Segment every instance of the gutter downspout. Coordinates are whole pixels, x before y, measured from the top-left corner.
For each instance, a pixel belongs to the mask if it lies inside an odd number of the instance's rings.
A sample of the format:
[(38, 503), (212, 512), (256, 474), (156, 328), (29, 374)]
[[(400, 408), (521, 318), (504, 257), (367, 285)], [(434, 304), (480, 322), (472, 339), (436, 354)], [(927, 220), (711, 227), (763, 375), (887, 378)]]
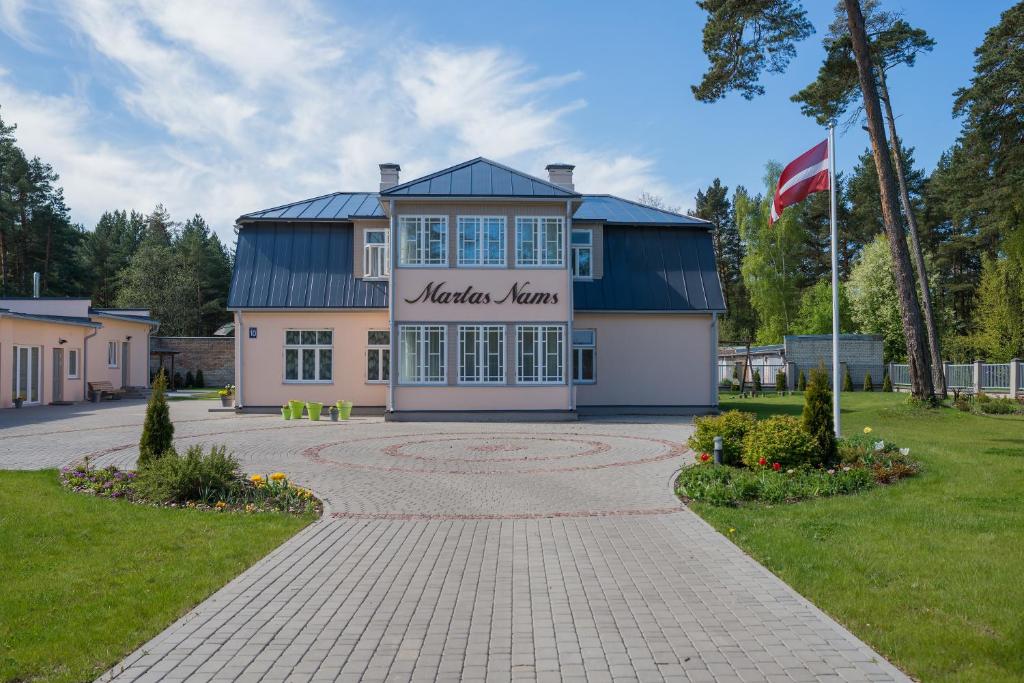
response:
[(572, 257), (572, 200), (568, 199), (566, 203), (566, 229), (564, 237), (565, 247), (566, 269), (568, 281), (568, 292), (567, 296), (568, 302), (567, 337), (565, 348), (565, 365), (568, 390), (568, 409), (571, 413), (576, 410), (576, 388), (572, 363), (574, 358), (573, 343), (574, 315), (574, 283)]
[(711, 326), (711, 403), (713, 407), (717, 408), (719, 404), (719, 394), (718, 387), (719, 383), (717, 350), (718, 340), (718, 313), (712, 313)]
[(89, 381), (88, 366), (88, 345), (89, 339), (97, 335), (100, 328), (94, 328), (91, 334), (88, 334), (83, 337), (83, 346), (81, 364), (82, 364), (81, 375), (83, 379), (82, 386), (82, 390), (83, 402), (88, 402), (88, 385)]
[(394, 199), (389, 199), (389, 251), (388, 304), (389, 348), (389, 367), (388, 400), (385, 408), (386, 412), (395, 412), (395, 388), (397, 364), (396, 357), (395, 304), (395, 289), (394, 285), (397, 260), (396, 255), (397, 238), (396, 233), (397, 220)]
[(236, 388), (236, 394), (235, 407), (240, 409), (244, 408), (243, 389), (243, 347), (244, 345), (243, 334), (242, 310), (235, 310), (235, 334), (236, 356), (237, 362), (235, 382)]

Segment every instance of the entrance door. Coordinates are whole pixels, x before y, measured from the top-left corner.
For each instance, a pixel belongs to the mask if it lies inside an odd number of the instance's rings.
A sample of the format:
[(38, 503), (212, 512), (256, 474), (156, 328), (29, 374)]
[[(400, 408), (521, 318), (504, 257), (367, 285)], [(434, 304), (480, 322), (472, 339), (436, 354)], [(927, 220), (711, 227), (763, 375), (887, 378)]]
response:
[(121, 360), (122, 364), (121, 373), (121, 385), (122, 389), (128, 387), (130, 375), (129, 371), (130, 363), (129, 351), (130, 347), (128, 342), (122, 342), (122, 356)]
[(14, 354), (14, 371), (12, 379), (13, 397), (23, 396), (26, 404), (35, 404), (40, 402), (41, 352), (41, 347), (15, 346), (13, 350)]
[(64, 354), (63, 349), (57, 348), (53, 348), (53, 360), (52, 367), (53, 379), (52, 402), (62, 402), (64, 399), (63, 393), (64, 377)]

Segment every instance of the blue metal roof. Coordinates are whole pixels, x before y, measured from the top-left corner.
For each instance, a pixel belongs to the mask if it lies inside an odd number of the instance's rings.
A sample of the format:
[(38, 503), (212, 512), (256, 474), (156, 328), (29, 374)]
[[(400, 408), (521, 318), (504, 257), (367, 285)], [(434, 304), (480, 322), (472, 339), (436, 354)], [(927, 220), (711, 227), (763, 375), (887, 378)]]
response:
[(380, 193), (382, 197), (403, 196), (422, 196), (437, 197), (442, 196), (463, 197), (472, 196), (573, 198), (581, 195), (544, 180), (526, 174), (485, 158), (480, 157), (388, 189)]
[(641, 224), (673, 226), (674, 225), (711, 227), (710, 223), (702, 219), (651, 207), (610, 195), (589, 195), (584, 195), (584, 201), (574, 215), (574, 220), (589, 220), (602, 221), (609, 224), (623, 224), (634, 225)]
[(346, 221), (358, 217), (383, 218), (384, 214), (376, 193), (356, 192), (338, 192), (246, 214), (239, 217), (238, 222), (262, 220), (338, 221)]
[(574, 309), (580, 311), (724, 311), (725, 303), (716, 268), (711, 233), (703, 228), (691, 229), (663, 226), (618, 226), (607, 225), (604, 229), (603, 277), (594, 281), (574, 281)]
[(312, 222), (261, 222), (250, 225), (239, 231), (228, 308), (385, 308), (387, 304), (387, 282), (358, 280), (353, 275), (353, 227), (344, 225), (328, 225)]

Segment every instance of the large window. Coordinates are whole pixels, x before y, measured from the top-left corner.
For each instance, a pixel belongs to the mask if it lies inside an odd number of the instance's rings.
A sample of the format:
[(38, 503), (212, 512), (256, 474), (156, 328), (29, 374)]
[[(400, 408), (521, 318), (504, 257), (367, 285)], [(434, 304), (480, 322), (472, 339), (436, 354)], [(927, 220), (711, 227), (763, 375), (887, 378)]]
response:
[(67, 374), (68, 379), (79, 379), (79, 353), (78, 349), (68, 349)]
[(400, 373), (399, 378), (401, 383), (422, 384), (443, 384), (446, 380), (446, 327), (442, 325), (399, 325), (400, 339)]
[(385, 382), (389, 381), (390, 363), (390, 333), (386, 330), (380, 331), (372, 330), (368, 332), (367, 345), (367, 371), (366, 378), (367, 382)]
[(364, 234), (363, 277), (367, 279), (377, 279), (386, 278), (389, 273), (389, 260), (387, 231), (382, 229), (365, 229)]
[(301, 383), (326, 383), (332, 381), (333, 359), (333, 334), (331, 330), (286, 330), (285, 335), (285, 381)]
[(113, 368), (118, 367), (118, 343), (115, 341), (108, 341), (108, 367)]
[(563, 219), (559, 217), (516, 217), (516, 265), (521, 266), (564, 266)]
[(573, 329), (573, 378), (575, 383), (593, 383), (595, 379), (595, 362), (596, 338), (595, 331), (591, 329)]
[(400, 264), (412, 266), (447, 266), (447, 219), (443, 216), (400, 216), (399, 221), (400, 245)]
[(573, 276), (578, 279), (589, 279), (593, 278), (592, 267), (593, 245), (593, 230), (585, 229), (587, 230), (572, 230), (571, 235), (572, 261), (571, 260)]
[(505, 382), (505, 346), (504, 325), (465, 325), (459, 327), (459, 383), (492, 383), (499, 384)]
[(485, 217), (477, 217), (459, 216), (458, 221), (457, 243), (458, 247), (457, 262), (459, 266), (503, 266), (505, 262), (505, 218), (497, 216)]
[(563, 382), (564, 336), (564, 327), (556, 325), (522, 325), (517, 327), (517, 382), (525, 384), (546, 384)]

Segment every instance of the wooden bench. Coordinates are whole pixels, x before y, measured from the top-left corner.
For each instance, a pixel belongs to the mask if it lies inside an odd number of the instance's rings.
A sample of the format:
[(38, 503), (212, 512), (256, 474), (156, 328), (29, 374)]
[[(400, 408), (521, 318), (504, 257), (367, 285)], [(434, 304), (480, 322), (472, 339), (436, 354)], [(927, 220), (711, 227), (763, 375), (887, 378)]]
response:
[(98, 381), (94, 382), (88, 382), (88, 388), (91, 398), (98, 394), (101, 400), (105, 397), (109, 400), (120, 399), (124, 392), (122, 389), (115, 389), (110, 381)]

